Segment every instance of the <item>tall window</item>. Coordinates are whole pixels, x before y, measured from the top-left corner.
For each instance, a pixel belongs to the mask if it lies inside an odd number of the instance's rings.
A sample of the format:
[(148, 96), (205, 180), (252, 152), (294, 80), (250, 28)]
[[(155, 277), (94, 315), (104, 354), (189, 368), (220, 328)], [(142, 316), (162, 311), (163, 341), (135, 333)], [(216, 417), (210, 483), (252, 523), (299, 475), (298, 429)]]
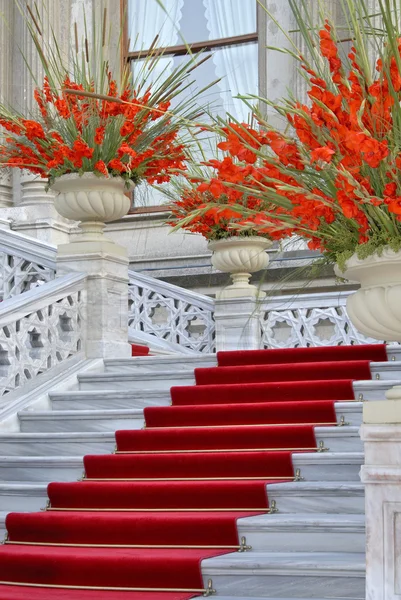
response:
[[(194, 91), (202, 89), (220, 77), (219, 83), (204, 92), (199, 101), (203, 104), (208, 104), (211, 113), (224, 115), (227, 111), (240, 121), (248, 120), (248, 107), (239, 99), (234, 97), (239, 94), (263, 94), (265, 77), (263, 60), (265, 43), (264, 33), (266, 24), (263, 18), (264, 12), (257, 0), (162, 0), (163, 7), (155, 0), (124, 0), (127, 19), (127, 57), (135, 72), (135, 65), (145, 57), (157, 36), (157, 46), (165, 49), (157, 67), (158, 71), (168, 76), (169, 72), (181, 62), (188, 59), (187, 43), (193, 53), (203, 50), (205, 54), (212, 54), (211, 58), (194, 71)], [(146, 203), (159, 204), (161, 200), (156, 194), (150, 192)]]

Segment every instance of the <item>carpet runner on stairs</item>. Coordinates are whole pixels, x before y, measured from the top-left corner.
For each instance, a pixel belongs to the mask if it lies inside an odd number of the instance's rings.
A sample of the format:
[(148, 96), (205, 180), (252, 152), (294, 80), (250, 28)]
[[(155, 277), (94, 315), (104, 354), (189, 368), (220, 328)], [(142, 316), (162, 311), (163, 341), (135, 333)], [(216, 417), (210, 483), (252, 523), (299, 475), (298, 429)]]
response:
[(50, 484), (48, 490), (50, 505), (44, 513), (10, 513), (7, 518), (8, 541), (0, 549), (0, 600), (136, 600), (184, 600), (201, 594), (204, 589), (200, 566), (202, 559), (239, 550), (240, 544), (236, 524), (238, 518), (269, 512), (266, 483), (294, 480), (292, 453), (317, 451), (313, 425), (332, 425), (336, 423), (335, 400), (353, 400), (352, 380), (371, 379), (369, 361), (387, 361), (385, 346), (377, 345), (328, 348), (219, 353), (217, 368), (195, 369), (197, 386), (171, 389), (172, 406), (145, 408), (145, 430), (116, 432), (117, 452), (111, 455), (84, 457), (85, 479), (79, 482)]

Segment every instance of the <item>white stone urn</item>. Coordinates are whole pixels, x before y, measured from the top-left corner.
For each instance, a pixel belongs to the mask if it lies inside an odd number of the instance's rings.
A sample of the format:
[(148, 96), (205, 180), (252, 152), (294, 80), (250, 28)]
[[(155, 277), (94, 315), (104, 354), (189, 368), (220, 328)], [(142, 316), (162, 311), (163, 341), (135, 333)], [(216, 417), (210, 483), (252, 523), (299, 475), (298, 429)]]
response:
[(352, 322), (359, 331), (368, 336), (381, 341), (401, 341), (401, 252), (395, 252), (389, 248), (385, 248), (381, 255), (376, 254), (364, 259), (359, 259), (355, 253), (347, 262), (344, 271), (340, 270), (338, 265), (335, 269), (337, 275), (343, 278), (360, 283), (361, 288), (347, 299), (347, 312)]
[(256, 236), (244, 237), (233, 237), (221, 240), (209, 242), (208, 246), (212, 253), (212, 264), (216, 269), (230, 274), (233, 283), (222, 290), (217, 296), (220, 299), (251, 297), (263, 298), (266, 294), (257, 287), (249, 283), (251, 274), (266, 268), (269, 263), (269, 257), (266, 252), (267, 248), (271, 247), (272, 242), (265, 238)]
[(103, 239), (103, 232), (105, 223), (119, 219), (128, 213), (130, 206), (130, 199), (125, 195), (127, 188), (124, 179), (117, 177), (99, 177), (92, 173), (85, 173), (81, 176), (75, 173), (61, 176), (52, 184), (51, 189), (57, 193), (54, 202), (57, 212), (64, 217), (72, 220), (79, 221), (79, 226), (82, 232), (82, 238), (86, 241), (92, 241)]

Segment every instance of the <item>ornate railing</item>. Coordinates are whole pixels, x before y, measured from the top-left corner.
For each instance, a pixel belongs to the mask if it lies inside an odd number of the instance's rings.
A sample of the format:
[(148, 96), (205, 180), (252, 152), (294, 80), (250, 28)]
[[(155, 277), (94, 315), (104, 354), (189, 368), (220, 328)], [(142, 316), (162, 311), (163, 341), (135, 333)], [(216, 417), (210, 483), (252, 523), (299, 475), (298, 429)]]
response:
[(136, 272), (129, 272), (129, 325), (135, 336), (135, 331), (153, 336), (164, 341), (166, 349), (180, 351), (180, 348), (197, 353), (211, 353), (215, 351), (214, 301), (206, 296), (201, 295)]
[(55, 275), (55, 266), (56, 248), (39, 241), (5, 229), (1, 229), (0, 234), (0, 300), (5, 300), (19, 295), (54, 279)]
[(366, 337), (357, 331), (350, 321), (346, 311), (346, 300), (351, 292), (336, 292), (280, 296), (266, 299), (263, 303), (261, 314), (261, 323), (264, 348), (278, 348), (337, 345), (374, 343), (378, 341)]
[(17, 297), (6, 300), (1, 304), (0, 327), (0, 396), (23, 386), (39, 375), (80, 352), (84, 343), (85, 326), (84, 295), (86, 276), (81, 274), (71, 274), (52, 281), (39, 288), (31, 290)]

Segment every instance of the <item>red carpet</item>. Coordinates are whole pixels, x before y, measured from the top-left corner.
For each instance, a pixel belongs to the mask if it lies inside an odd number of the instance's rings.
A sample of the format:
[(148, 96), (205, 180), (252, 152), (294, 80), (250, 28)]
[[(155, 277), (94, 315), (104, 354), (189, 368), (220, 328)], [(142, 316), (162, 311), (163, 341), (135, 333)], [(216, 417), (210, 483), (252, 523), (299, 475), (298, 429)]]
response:
[[(146, 429), (116, 432), (117, 454), (84, 457), (86, 480), (79, 482), (50, 484), (48, 488), (51, 509), (44, 512), (7, 515), (9, 542), (0, 548), (0, 600), (184, 600), (199, 595), (204, 586), (199, 563), (204, 558), (235, 551), (239, 543), (236, 522), (238, 518), (267, 511), (266, 482), (293, 479), (292, 452), (312, 451), (316, 446), (313, 424), (332, 424), (336, 423), (335, 400), (353, 400), (352, 380), (370, 378), (369, 360), (386, 360), (385, 347), (379, 345), (352, 347), (219, 353), (217, 368), (196, 370), (196, 387), (176, 387), (171, 390), (173, 406), (145, 408)], [(66, 590), (56, 586), (72, 586)]]
[(150, 349), (146, 346), (144, 346), (135, 344), (131, 344), (132, 352), (132, 356), (145, 356), (149, 355)]

